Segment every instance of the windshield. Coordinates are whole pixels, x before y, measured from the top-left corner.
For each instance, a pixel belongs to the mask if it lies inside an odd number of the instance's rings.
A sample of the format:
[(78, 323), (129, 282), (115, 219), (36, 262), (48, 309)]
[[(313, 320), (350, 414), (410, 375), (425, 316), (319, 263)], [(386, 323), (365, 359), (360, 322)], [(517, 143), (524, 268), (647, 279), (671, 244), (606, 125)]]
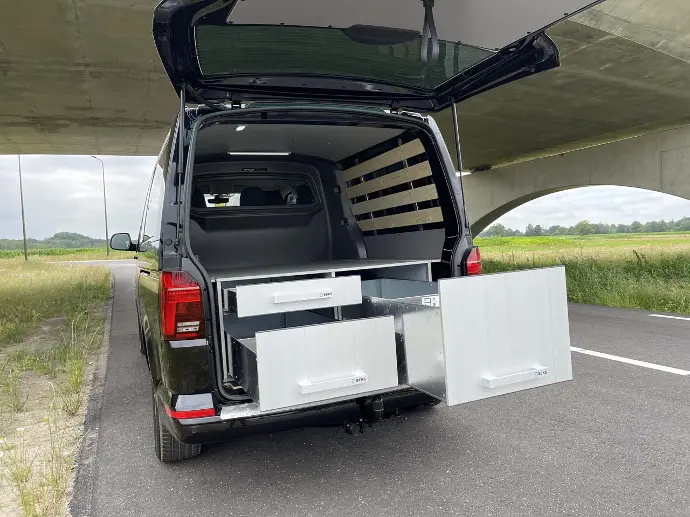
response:
[(337, 77), (428, 90), (432, 90), (463, 71), (494, 54), (490, 51), (449, 41), (439, 41), (438, 56), (424, 61), (421, 56), (422, 39), (419, 34), (408, 31), (391, 32), (382, 28), (364, 27), (345, 29), (272, 25), (198, 25), (195, 30), (197, 57), (202, 74), (207, 77), (248, 74), (257, 76), (284, 75), (313, 75)]

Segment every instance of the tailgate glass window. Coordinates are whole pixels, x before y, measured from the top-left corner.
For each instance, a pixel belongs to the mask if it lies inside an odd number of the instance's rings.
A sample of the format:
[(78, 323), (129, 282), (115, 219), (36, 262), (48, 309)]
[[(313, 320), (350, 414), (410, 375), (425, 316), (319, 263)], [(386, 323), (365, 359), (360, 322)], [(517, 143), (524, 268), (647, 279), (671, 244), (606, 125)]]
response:
[(297, 75), (353, 79), (426, 90), (432, 90), (472, 66), (493, 55), (492, 51), (448, 41), (439, 41), (438, 58), (424, 62), (421, 57), (422, 38), (418, 35), (401, 42), (389, 43), (368, 39), (364, 43), (361, 37), (353, 39), (347, 29), (272, 25), (202, 25), (195, 27), (197, 57), (202, 74), (206, 77), (220, 77), (230, 75), (282, 76)]

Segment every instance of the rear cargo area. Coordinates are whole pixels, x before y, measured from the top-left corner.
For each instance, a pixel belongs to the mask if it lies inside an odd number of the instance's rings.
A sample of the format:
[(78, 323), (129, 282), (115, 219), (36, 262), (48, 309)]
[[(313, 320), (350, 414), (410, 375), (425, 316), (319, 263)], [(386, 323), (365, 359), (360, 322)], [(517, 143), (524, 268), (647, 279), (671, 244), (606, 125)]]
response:
[[(441, 166), (435, 149), (430, 161), (423, 141), (429, 138), (419, 129), (378, 125), (306, 124), (257, 124), (231, 123), (213, 125), (200, 132), (196, 145), (189, 224), (190, 247), (213, 282), (218, 310), (222, 380), (226, 389), (243, 389), (266, 410), (399, 386), (394, 327), (372, 318), (362, 298), (392, 289), (403, 297), (433, 292), (432, 265), (440, 261), (446, 232), (433, 169)], [(356, 355), (352, 346), (362, 348), (358, 361), (371, 352), (375, 365), (313, 366), (321, 373), (304, 374), (315, 383), (336, 379), (337, 383), (371, 368), (382, 373), (346, 387), (331, 387), (280, 402), (271, 401), (268, 387), (258, 394), (257, 333), (317, 326), (347, 336), (350, 345), (315, 337), (322, 357)], [(310, 341), (301, 329), (302, 343)], [(289, 355), (293, 358), (299, 355), (294, 349)]]
[[(537, 386), (568, 376), (568, 368), (555, 369), (553, 351), (530, 343), (534, 332), (525, 326), (526, 357), (500, 365), (492, 373), (478, 368), (468, 379), (488, 385), (478, 391), (471, 387), (447, 381), (447, 372), (463, 363), (464, 328), (449, 324), (470, 302), (456, 284), (466, 279), (449, 270), (449, 255), (463, 232), (453, 198), (455, 173), (448, 174), (438, 148), (427, 133), (416, 126), (350, 123), (302, 124), (228, 122), (210, 125), (200, 131), (195, 150), (189, 212), (189, 247), (210, 278), (218, 323), (215, 347), (221, 392), (229, 398), (249, 395), (252, 414), (264, 414), (385, 393), (412, 386), (439, 399), (458, 402), (488, 395), (514, 378)], [(525, 284), (519, 277), (495, 291), (516, 299)], [(557, 272), (538, 276), (545, 292), (561, 289)], [(521, 304), (506, 306), (505, 318), (525, 319)], [(224, 418), (239, 418), (249, 410), (245, 405), (224, 409)], [(549, 295), (534, 298), (541, 304), (537, 319), (548, 317), (543, 302)], [(493, 360), (485, 353), (478, 362)], [(506, 346), (502, 338), (492, 347)]]
[(437, 156), (430, 163), (419, 131), (401, 128), (333, 125), (259, 124), (219, 124), (202, 130), (197, 141), (190, 214), (190, 246), (212, 276), (222, 276), (222, 271), (238, 268), (311, 263), (317, 261), (364, 259), (440, 259), (445, 234), (443, 214), (433, 176), (433, 167), (440, 167)]

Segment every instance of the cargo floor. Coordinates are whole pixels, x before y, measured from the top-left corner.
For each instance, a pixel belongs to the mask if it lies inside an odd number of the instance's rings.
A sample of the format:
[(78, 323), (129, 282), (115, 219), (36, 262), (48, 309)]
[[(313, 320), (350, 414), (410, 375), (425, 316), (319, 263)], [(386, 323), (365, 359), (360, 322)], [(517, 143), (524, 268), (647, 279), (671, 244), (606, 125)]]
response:
[(355, 260), (339, 260), (315, 262), (304, 264), (265, 266), (251, 266), (235, 268), (206, 269), (212, 281), (227, 281), (243, 279), (272, 278), (290, 276), (311, 275), (326, 275), (339, 272), (409, 266), (423, 264), (430, 264), (435, 261), (427, 259), (412, 260), (376, 259), (359, 259)]

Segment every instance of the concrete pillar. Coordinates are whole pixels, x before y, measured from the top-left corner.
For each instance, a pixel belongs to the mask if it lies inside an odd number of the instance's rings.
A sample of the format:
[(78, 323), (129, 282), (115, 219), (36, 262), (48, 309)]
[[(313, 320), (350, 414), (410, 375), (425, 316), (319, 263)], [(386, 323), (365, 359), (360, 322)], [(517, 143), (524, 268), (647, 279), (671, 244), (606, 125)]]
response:
[(684, 126), (642, 136), (491, 170), (480, 172), (464, 177), (465, 198), (467, 211), (473, 233), (477, 234), (507, 212), (529, 201), (551, 193), (577, 187), (597, 185), (613, 185), (634, 187), (662, 192), (690, 199), (690, 126)]

